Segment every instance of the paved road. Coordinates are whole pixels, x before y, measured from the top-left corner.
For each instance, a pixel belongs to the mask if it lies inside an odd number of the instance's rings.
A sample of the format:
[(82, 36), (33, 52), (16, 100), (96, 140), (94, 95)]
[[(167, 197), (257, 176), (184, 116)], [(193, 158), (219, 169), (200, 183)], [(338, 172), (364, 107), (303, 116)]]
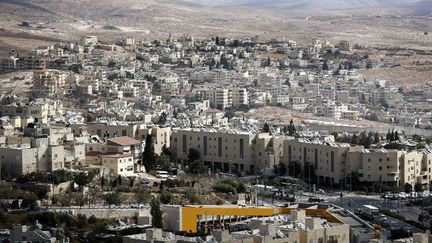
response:
[[(346, 194), (342, 199), (342, 207), (354, 212), (355, 210), (359, 209), (363, 205), (371, 205), (378, 208), (383, 209), (398, 211), (402, 215), (411, 220), (417, 221), (420, 212), (417, 208), (409, 207), (404, 206), (404, 202), (390, 201), (385, 201), (378, 196), (367, 196), (351, 194)], [(409, 229), (414, 233), (423, 231), (411, 225), (394, 218), (387, 216), (387, 221), (388, 225), (385, 226), (386, 229), (399, 228)], [(341, 205), (341, 201), (340, 198), (334, 198), (334, 197), (327, 200), (337, 205)]]

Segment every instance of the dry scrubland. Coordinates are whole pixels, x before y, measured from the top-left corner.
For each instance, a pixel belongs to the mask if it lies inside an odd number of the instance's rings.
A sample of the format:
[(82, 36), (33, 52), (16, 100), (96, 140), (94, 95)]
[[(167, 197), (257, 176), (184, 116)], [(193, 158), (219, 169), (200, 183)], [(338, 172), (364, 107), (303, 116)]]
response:
[[(98, 1), (82, 0), (64, 0), (60, 1), (38, 0), (5, 0), (0, 2), (1, 13), (0, 18), (0, 56), (5, 57), (10, 48), (24, 50), (62, 40), (77, 41), (80, 36), (88, 34), (95, 34), (103, 41), (112, 41), (119, 37), (129, 35), (142, 39), (167, 38), (169, 33), (176, 35), (188, 34), (198, 38), (211, 36), (248, 37), (258, 35), (263, 39), (276, 38), (292, 39), (304, 44), (309, 43), (316, 38), (336, 42), (343, 39), (356, 43), (375, 46), (397, 47), (428, 50), (432, 48), (432, 18), (414, 18), (362, 16), (387, 13), (390, 9), (364, 9), (350, 12), (350, 13), (339, 11), (323, 13), (311, 12), (280, 12), (269, 10), (252, 10), (246, 7), (208, 7), (172, 0), (148, 0), (144, 1), (132, 0), (117, 1), (111, 0)], [(408, 88), (418, 83), (424, 83), (432, 80), (432, 65), (416, 65), (416, 61), (430, 60), (430, 56), (416, 55), (408, 58), (402, 57), (397, 58), (403, 65), (397, 68), (360, 71), (368, 79), (382, 78), (400, 84)], [(32, 27), (21, 27), (17, 25), (24, 21), (29, 21)], [(393, 13), (404, 13), (404, 9), (391, 9)], [(375, 53), (378, 57), (383, 53)], [(431, 34), (425, 35), (424, 31)]]

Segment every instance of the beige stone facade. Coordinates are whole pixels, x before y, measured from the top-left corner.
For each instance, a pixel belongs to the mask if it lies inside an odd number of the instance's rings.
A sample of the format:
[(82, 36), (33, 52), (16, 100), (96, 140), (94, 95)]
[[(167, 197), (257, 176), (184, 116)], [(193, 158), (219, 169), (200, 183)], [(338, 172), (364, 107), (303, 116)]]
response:
[[(390, 185), (401, 186), (407, 183), (413, 186), (417, 183), (422, 184), (427, 189), (432, 178), (432, 154), (427, 151), (416, 151), (406, 152), (394, 150), (378, 149), (365, 149), (360, 146), (352, 147), (348, 144), (332, 142), (331, 138), (312, 139), (285, 137), (272, 137), (267, 134), (259, 133), (246, 133), (231, 131), (223, 131), (203, 129), (181, 129), (173, 131), (171, 138), (171, 149), (179, 160), (187, 162), (189, 150), (193, 148), (198, 150), (205, 165), (214, 171), (229, 172), (247, 172), (252, 174), (259, 173), (268, 168), (274, 168), (281, 163), (285, 165), (289, 175), (291, 175), (293, 162), (298, 163), (304, 171), (308, 164), (313, 167), (315, 171), (316, 180), (319, 184), (324, 183), (330, 185), (349, 185), (352, 181), (353, 174), (357, 175), (359, 181), (368, 182), (380, 182)], [(307, 177), (307, 170), (303, 176)]]

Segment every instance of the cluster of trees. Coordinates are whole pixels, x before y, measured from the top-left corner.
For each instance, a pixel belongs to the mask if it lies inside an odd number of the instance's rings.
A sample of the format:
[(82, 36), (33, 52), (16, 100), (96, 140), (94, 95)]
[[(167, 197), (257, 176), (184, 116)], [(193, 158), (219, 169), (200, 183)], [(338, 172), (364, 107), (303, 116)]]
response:
[(74, 205), (76, 205), (82, 207), (86, 205), (89, 201), (88, 197), (85, 196), (81, 193), (77, 193), (67, 192), (69, 193), (54, 195), (51, 199), (53, 204), (58, 205), (62, 207), (68, 207)]
[(390, 129), (386, 135), (386, 140), (389, 142), (394, 142), (399, 141), (400, 138), (399, 135), (398, 131), (393, 131), (395, 130), (390, 131)]
[[(296, 129), (295, 125), (293, 120), (291, 118), (289, 125), (283, 127), (283, 132), (285, 135), (294, 136), (295, 136), (297, 132)], [(265, 122), (262, 129), (261, 128), (261, 132), (266, 133), (271, 133), (271, 127), (269, 123)]]
[(169, 170), (171, 167), (171, 162), (172, 164), (171, 158), (172, 156), (169, 150), (168, 150), (165, 145), (162, 149), (162, 153), (159, 157), (156, 153), (155, 155), (154, 144), (151, 134), (147, 134), (145, 140), (145, 145), (144, 150), (142, 155), (141, 166), (142, 164), (145, 168), (147, 172), (150, 171), (158, 169), (163, 170)]
[(261, 131), (264, 133), (270, 133), (270, 125), (266, 122), (265, 122)]
[(159, 115), (159, 119), (158, 124), (163, 125), (167, 122), (167, 117), (168, 117), (167, 113), (163, 112)]
[(190, 173), (197, 174), (201, 174), (205, 173), (207, 169), (204, 164), (202, 160), (201, 161), (201, 156), (199, 151), (195, 149), (191, 148), (188, 153), (188, 170)]
[(283, 134), (288, 134), (290, 136), (294, 136), (296, 133), (296, 129), (294, 123), (294, 122), (291, 118), (290, 123), (288, 126), (284, 126), (283, 132), (285, 133)]
[(367, 133), (364, 131), (357, 135), (357, 133), (353, 133), (353, 135), (349, 135), (345, 134), (344, 135), (340, 135), (336, 132), (332, 134), (337, 142), (348, 143), (358, 145), (362, 145), (366, 148), (370, 148), (372, 144), (376, 144), (380, 143), (381, 139), (381, 138), (378, 133), (373, 133), (371, 132)]
[(29, 174), (19, 176), (16, 181), (23, 184), (31, 182), (35, 182), (51, 184), (58, 185), (62, 183), (70, 181), (74, 181), (78, 185), (81, 187), (85, 186), (92, 182), (95, 177), (98, 173), (98, 170), (94, 170), (82, 172), (78, 172), (74, 173), (66, 170), (57, 170), (49, 173), (41, 172), (33, 172)]
[(246, 192), (246, 187), (244, 183), (240, 181), (234, 181), (229, 179), (225, 179), (225, 180), (218, 181), (214, 186), (213, 184), (213, 190), (215, 190), (217, 192), (229, 194), (243, 193)]
[(201, 195), (198, 194), (197, 190), (194, 189), (194, 188), (190, 188), (186, 190), (184, 194), (186, 199), (187, 200), (189, 204), (202, 204), (202, 200)]
[[(48, 188), (45, 186), (39, 187), (33, 191), (25, 191), (20, 189), (14, 185), (8, 184), (4, 184), (0, 186), (0, 205), (5, 211), (9, 208), (16, 209), (22, 208), (23, 209), (30, 208), (36, 205), (36, 201), (38, 200), (47, 199)], [(9, 203), (11, 199), (13, 199), (12, 203)], [(20, 205), (19, 200), (22, 200)]]

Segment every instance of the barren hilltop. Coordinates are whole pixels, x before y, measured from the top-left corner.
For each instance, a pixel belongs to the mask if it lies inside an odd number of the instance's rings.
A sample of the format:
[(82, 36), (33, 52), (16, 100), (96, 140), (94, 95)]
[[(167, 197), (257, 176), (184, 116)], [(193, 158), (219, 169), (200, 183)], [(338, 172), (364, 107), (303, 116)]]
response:
[[(125, 0), (121, 1), (107, 0), (96, 1), (84, 0), (2, 0), (0, 4), (2, 11), (0, 18), (0, 45), (4, 50), (11, 48), (25, 49), (35, 44), (40, 44), (61, 40), (74, 40), (85, 34), (96, 34), (103, 40), (112, 40), (120, 36), (130, 35), (141, 39), (166, 38), (170, 32), (174, 35), (188, 34), (198, 37), (205, 37), (219, 35), (238, 37), (260, 36), (262, 38), (288, 38), (300, 41), (307, 41), (317, 38), (335, 41), (345, 39), (362, 44), (396, 46), (412, 48), (429, 48), (431, 44), (431, 35), (423, 35), (424, 32), (432, 32), (432, 17), (401, 17), (412, 13), (417, 8), (409, 8), (410, 5), (399, 5), (395, 4), (386, 6), (375, 3), (363, 4), (349, 10), (316, 8), (309, 7), (306, 0), (302, 6), (285, 7), (293, 1), (268, 1), (267, 7), (263, 7), (263, 2), (251, 1), (241, 1), (236, 4), (229, 4), (230, 1), (219, 1), (222, 5), (212, 6), (173, 0)], [(423, 4), (422, 0), (415, 4)]]

